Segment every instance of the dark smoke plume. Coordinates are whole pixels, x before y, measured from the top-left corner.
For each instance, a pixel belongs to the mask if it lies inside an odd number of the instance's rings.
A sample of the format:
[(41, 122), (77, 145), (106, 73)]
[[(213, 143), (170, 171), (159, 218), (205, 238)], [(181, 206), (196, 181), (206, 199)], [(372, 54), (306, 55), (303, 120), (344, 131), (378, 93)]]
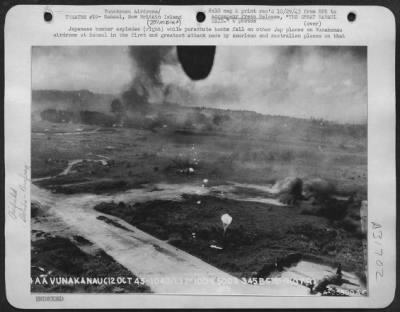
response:
[(122, 100), (126, 109), (129, 111), (144, 113), (148, 111), (150, 102), (164, 102), (164, 86), (161, 77), (161, 66), (164, 64), (173, 64), (177, 63), (176, 56), (171, 52), (175, 48), (171, 46), (132, 46), (129, 51), (129, 55), (135, 64), (135, 68), (134, 77), (129, 89), (122, 94)]

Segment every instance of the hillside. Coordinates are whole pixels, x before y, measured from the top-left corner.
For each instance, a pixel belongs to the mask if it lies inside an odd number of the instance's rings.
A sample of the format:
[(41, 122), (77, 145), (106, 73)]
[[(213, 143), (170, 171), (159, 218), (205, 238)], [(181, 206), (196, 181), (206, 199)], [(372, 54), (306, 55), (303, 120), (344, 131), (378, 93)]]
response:
[[(111, 103), (117, 96), (106, 94), (97, 94), (87, 90), (71, 91), (49, 90), (34, 90), (32, 94), (32, 108), (34, 121), (43, 119), (54, 122), (68, 122), (90, 124), (97, 124), (101, 126), (110, 126), (114, 124), (121, 124), (127, 127), (150, 129), (164, 128), (184, 132), (184, 134), (223, 135), (246, 137), (276, 142), (290, 142), (295, 144), (312, 143), (319, 145), (334, 145), (352, 150), (365, 151), (367, 143), (367, 124), (342, 124), (320, 119), (307, 119), (282, 116), (264, 115), (253, 111), (221, 109), (216, 108), (183, 106), (171, 103), (148, 105), (146, 116), (133, 112), (123, 112), (116, 115), (111, 114)], [(68, 114), (71, 118), (65, 118)]]
[(108, 94), (97, 94), (87, 90), (70, 91), (54, 90), (32, 90), (32, 112), (40, 112), (47, 109), (52, 109), (72, 111), (85, 111), (83, 110), (96, 111), (106, 113), (110, 113), (110, 103), (115, 96)]

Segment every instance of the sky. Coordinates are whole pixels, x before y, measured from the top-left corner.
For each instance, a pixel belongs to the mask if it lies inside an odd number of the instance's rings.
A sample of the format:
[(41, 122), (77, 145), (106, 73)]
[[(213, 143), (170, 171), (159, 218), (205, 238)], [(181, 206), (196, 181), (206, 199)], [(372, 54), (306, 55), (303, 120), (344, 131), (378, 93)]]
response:
[[(217, 46), (213, 69), (205, 80), (193, 81), (187, 77), (178, 61), (171, 61), (177, 58), (175, 48), (170, 49), (168, 61), (160, 63), (159, 78), (164, 86), (173, 86), (169, 100), (183, 105), (213, 107), (237, 110), (252, 110), (263, 114), (278, 115), (306, 118), (319, 118), (344, 123), (362, 123), (367, 121), (367, 47), (261, 46)], [(32, 89), (80, 90), (85, 89), (98, 93), (109, 93), (117, 95), (127, 90), (140, 74), (140, 68), (132, 57), (129, 47), (115, 46), (94, 47), (89, 45), (68, 47), (34, 47), (32, 51)]]

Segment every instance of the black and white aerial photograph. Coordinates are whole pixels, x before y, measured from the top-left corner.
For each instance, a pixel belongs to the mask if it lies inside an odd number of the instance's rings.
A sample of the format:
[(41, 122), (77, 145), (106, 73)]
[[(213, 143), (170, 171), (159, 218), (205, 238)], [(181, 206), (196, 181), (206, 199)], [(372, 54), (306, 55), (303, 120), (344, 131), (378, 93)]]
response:
[[(367, 110), (367, 46), (229, 46), (201, 47), (157, 46), (33, 46), (32, 51), (31, 138), (31, 292), (38, 293), (132, 293), (156, 294), (300, 296), (368, 296), (367, 265)], [(211, 51), (212, 58), (205, 62), (201, 58)], [(193, 66), (186, 64), (195, 59)]]

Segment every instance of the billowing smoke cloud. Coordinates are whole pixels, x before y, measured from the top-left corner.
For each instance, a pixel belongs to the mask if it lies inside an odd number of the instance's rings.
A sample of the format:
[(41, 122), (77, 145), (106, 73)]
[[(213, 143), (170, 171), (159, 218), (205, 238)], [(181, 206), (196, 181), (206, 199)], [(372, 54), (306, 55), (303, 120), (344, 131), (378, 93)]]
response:
[[(202, 81), (194, 82), (184, 76), (178, 66), (163, 66), (161, 75), (165, 83), (175, 85), (170, 95), (171, 101), (184, 105), (213, 107), (226, 109), (255, 111), (263, 114), (280, 115), (305, 118), (321, 118), (343, 123), (364, 123), (367, 119), (367, 48), (362, 46), (358, 47), (330, 46), (323, 47), (313, 46), (265, 46), (256, 47), (252, 46), (230, 47), (218, 46), (215, 58), (214, 66), (210, 75)], [(178, 92), (179, 88), (185, 92)]]
[(165, 86), (164, 85), (161, 78), (161, 66), (164, 64), (172, 65), (177, 63), (175, 48), (170, 46), (132, 46), (129, 50), (129, 55), (134, 63), (133, 80), (127, 91), (122, 94), (122, 100), (127, 110), (145, 113), (147, 111), (150, 103), (160, 103), (164, 101)]
[(184, 73), (177, 59), (176, 48), (168, 46), (138, 46), (126, 47), (67, 46), (63, 47), (35, 47), (32, 51), (32, 89), (80, 90), (85, 89), (98, 93), (109, 93), (120, 97), (128, 109), (146, 111), (150, 104), (173, 103), (188, 106), (199, 106), (237, 110), (248, 110), (270, 115), (281, 115), (308, 118), (321, 118), (338, 122), (363, 123), (367, 121), (367, 47), (329, 46), (217, 46), (213, 69), (205, 80), (193, 81)]

